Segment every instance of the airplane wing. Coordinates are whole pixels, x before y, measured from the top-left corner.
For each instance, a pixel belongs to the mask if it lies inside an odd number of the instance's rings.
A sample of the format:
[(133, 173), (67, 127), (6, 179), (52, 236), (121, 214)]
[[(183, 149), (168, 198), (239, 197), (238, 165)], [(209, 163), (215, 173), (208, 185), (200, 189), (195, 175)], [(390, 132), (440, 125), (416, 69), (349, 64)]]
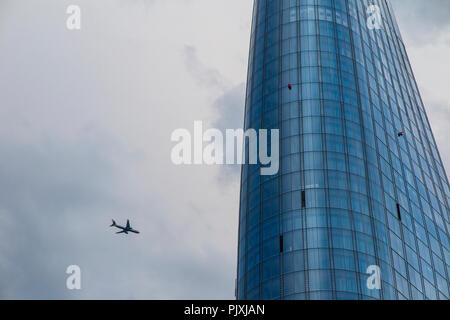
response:
[(124, 233), (129, 234), (124, 230), (119, 232), (115, 233), (118, 234)]
[(131, 228), (130, 223), (130, 222), (128, 219), (127, 222), (126, 228), (129, 229)]

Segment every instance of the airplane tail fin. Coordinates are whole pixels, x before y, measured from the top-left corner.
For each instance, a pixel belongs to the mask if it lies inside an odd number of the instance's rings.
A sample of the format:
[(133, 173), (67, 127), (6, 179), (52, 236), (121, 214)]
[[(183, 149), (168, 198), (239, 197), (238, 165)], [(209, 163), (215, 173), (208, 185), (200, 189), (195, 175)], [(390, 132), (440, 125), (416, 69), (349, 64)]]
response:
[(112, 225), (109, 227), (115, 227), (116, 225), (116, 223), (113, 219), (112, 221)]

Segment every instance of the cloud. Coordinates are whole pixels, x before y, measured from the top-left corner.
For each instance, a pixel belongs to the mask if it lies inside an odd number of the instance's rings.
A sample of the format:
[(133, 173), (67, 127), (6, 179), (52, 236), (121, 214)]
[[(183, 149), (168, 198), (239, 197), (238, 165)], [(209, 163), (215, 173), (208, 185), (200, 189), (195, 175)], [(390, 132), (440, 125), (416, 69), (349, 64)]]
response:
[[(238, 129), (243, 128), (245, 99), (245, 83), (239, 83), (238, 85), (230, 86), (230, 81), (216, 69), (207, 66), (199, 59), (196, 48), (190, 46), (185, 46), (185, 64), (188, 71), (198, 85), (205, 87), (214, 92), (219, 92), (214, 94), (215, 99), (212, 104), (214, 113), (212, 115), (212, 127), (221, 131), (225, 137), (227, 129)], [(239, 165), (226, 165), (219, 168), (219, 173), (217, 177), (220, 184), (228, 184), (235, 183), (239, 180), (241, 168)], [(224, 163), (225, 161), (225, 153), (224, 155)]]
[[(224, 92), (224, 94), (217, 99), (213, 104), (218, 116), (214, 123), (214, 127), (225, 133), (227, 129), (239, 129), (243, 128), (244, 122), (245, 91), (245, 84), (241, 83)], [(220, 174), (218, 175), (219, 183), (224, 184), (229, 184), (239, 180), (240, 178), (241, 167), (238, 165), (228, 165), (220, 167)]]
[(444, 167), (448, 173), (450, 169), (450, 147), (448, 143), (448, 125), (450, 122), (450, 102), (444, 100), (442, 101), (430, 100), (426, 106), (427, 113), (438, 148)]
[[(0, 94), (2, 101), (0, 114), (0, 298), (43, 299), (51, 298), (70, 299), (232, 299), (234, 293), (239, 196), (239, 168), (174, 166), (170, 160), (170, 134), (177, 128), (192, 129), (194, 120), (201, 120), (221, 129), (242, 127), (251, 11), (252, 1), (232, 0), (149, 1), (91, 0), (43, 0), (31, 11), (26, 1), (0, 1)], [(437, 41), (424, 43), (415, 40), (408, 48), (438, 142), (442, 147), (447, 136), (448, 112), (448, 73), (440, 72), (449, 66), (447, 59), (448, 40), (442, 32)], [(66, 6), (79, 3), (82, 11), (82, 31), (70, 32), (65, 28)], [(137, 237), (119, 237), (108, 227), (111, 217), (122, 223), (128, 218), (142, 233)], [(77, 263), (82, 269), (82, 291), (76, 292), (65, 289), (66, 267)], [(408, 13), (400, 12), (400, 25), (407, 23)], [(441, 149), (444, 159), (450, 159), (450, 152), (445, 146)], [(438, 24), (428, 19), (429, 25)]]
[(187, 45), (184, 47), (185, 59), (185, 64), (189, 73), (191, 74), (196, 81), (198, 85), (204, 86), (209, 88), (214, 87), (222, 89), (225, 85), (225, 80), (218, 70), (211, 68), (206, 67), (198, 58), (196, 48), (192, 46)]
[(450, 151), (447, 145), (448, 120), (450, 115), (450, 93), (447, 89), (450, 85), (450, 77), (447, 76), (450, 74), (450, 64), (448, 58), (450, 55), (450, 28), (448, 28), (449, 32), (439, 35), (433, 43), (416, 44), (407, 46), (408, 53), (414, 73), (430, 123), (432, 130), (434, 134), (443, 163), (445, 169), (448, 173), (450, 169)]
[[(75, 1), (82, 9), (82, 31), (70, 32), (65, 28), (66, 6), (70, 2), (43, 1), (32, 13), (23, 2), (9, 2), (0, 32), (1, 56), (0, 92), (2, 99), (0, 134), (0, 191), (0, 297), (30, 299), (126, 299), (216, 299), (233, 298), (236, 256), (239, 179), (225, 185), (218, 183), (219, 168), (177, 167), (170, 162), (171, 132), (180, 127), (191, 128), (194, 120), (203, 119), (211, 123), (217, 119), (217, 109), (212, 103), (245, 79), (245, 68), (241, 68), (243, 50), (248, 44), (248, 32), (242, 32), (243, 20), (250, 20), (252, 6), (239, 0), (225, 3), (206, 1), (157, 1), (145, 11), (138, 2), (128, 5), (122, 1)], [(198, 38), (198, 32), (207, 22), (198, 17), (198, 5), (211, 12), (217, 5), (240, 13), (231, 18), (226, 15), (208, 26), (213, 40)], [(122, 223), (128, 218), (142, 233), (137, 237), (119, 237), (109, 227), (111, 217)], [(72, 263), (82, 268), (82, 290), (78, 292), (65, 289), (66, 269)], [(226, 59), (214, 53), (218, 46), (228, 47)], [(235, 44), (231, 47), (222, 41), (231, 32)], [(185, 53), (191, 54), (191, 69), (186, 70)], [(217, 68), (202, 68), (214, 64), (216, 59), (223, 61)], [(185, 43), (191, 43), (193, 48), (185, 50)], [(224, 88), (222, 79), (230, 79)]]
[(237, 85), (224, 92), (225, 93), (215, 101), (214, 106), (216, 109), (219, 117), (214, 123), (216, 127), (223, 130), (228, 128), (232, 129), (241, 128), (243, 127), (244, 116), (245, 94), (245, 83), (241, 83)]
[(244, 119), (245, 91), (245, 83), (243, 82), (236, 85), (230, 85), (230, 81), (216, 69), (206, 66), (199, 58), (195, 47), (186, 45), (184, 49), (186, 69), (198, 85), (212, 91), (215, 99), (212, 104), (214, 112), (212, 116), (214, 119), (212, 123), (214, 127), (221, 130), (242, 128)]
[(402, 34), (408, 44), (422, 44), (435, 42), (439, 35), (446, 32), (450, 26), (450, 2), (446, 0), (435, 0), (431, 1), (419, 0), (391, 0)]
[[(83, 250), (87, 249), (85, 240), (99, 243), (97, 229), (103, 222), (104, 216), (115, 211), (124, 206), (115, 188), (107, 187), (112, 185), (120, 187), (120, 183), (117, 179), (120, 174), (120, 168), (115, 166), (109, 157), (109, 143), (100, 134), (95, 137), (85, 137), (76, 143), (64, 143), (55, 139), (45, 139), (37, 146), (11, 139), (1, 142), (2, 157), (0, 161), (0, 171), (1, 235), (3, 244), (0, 267), (1, 278), (2, 298), (69, 298), (68, 291), (64, 290), (65, 268), (74, 263), (73, 259), (79, 263), (84, 262), (85, 258), (81, 259)], [(35, 285), (39, 283), (44, 286)]]

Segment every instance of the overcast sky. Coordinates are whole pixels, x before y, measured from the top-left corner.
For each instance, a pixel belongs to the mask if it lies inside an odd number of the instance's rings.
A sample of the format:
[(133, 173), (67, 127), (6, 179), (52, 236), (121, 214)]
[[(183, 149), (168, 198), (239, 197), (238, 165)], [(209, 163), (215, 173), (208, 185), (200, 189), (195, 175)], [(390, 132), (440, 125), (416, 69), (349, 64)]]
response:
[[(31, 8), (29, 0), (0, 0), (0, 298), (121, 299), (232, 299), (234, 295), (238, 214), (239, 170), (222, 167), (175, 167), (170, 160), (171, 134), (177, 128), (193, 129), (193, 120), (203, 120), (206, 125), (221, 128), (239, 128), (242, 122), (252, 0), (38, 0)], [(392, 0), (428, 113), (446, 168), (450, 169), (450, 147), (446, 143), (450, 118), (450, 2), (446, 0)], [(142, 233), (138, 236), (120, 237), (107, 227), (112, 217), (122, 224), (129, 218)], [(82, 12), (82, 30), (69, 32), (66, 27), (66, 7), (72, 4), (80, 5)], [(80, 265), (82, 272), (82, 291), (66, 290), (66, 267), (73, 264)]]

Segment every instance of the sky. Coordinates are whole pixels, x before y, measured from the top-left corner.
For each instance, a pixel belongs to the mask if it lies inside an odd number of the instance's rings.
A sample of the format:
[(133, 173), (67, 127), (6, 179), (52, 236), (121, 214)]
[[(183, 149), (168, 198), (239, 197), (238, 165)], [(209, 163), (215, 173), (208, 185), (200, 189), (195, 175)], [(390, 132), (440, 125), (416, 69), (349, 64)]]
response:
[[(236, 268), (239, 189), (239, 168), (222, 166), (176, 166), (169, 160), (173, 143), (170, 139), (172, 131), (183, 127), (192, 132), (194, 120), (202, 120), (205, 126), (222, 129), (242, 127), (252, 2), (247, 0), (39, 0), (30, 11), (29, 0), (0, 0), (0, 210), (0, 299), (233, 299)], [(434, 133), (447, 171), (450, 167), (450, 147), (446, 143), (450, 118), (450, 2), (446, 0), (392, 0)], [(109, 226), (112, 218), (123, 225), (128, 218), (142, 234), (128, 237), (117, 236)], [(81, 268), (82, 290), (66, 289), (66, 267), (77, 264)], [(81, 30), (66, 29), (67, 7), (74, 4), (81, 8)]]

